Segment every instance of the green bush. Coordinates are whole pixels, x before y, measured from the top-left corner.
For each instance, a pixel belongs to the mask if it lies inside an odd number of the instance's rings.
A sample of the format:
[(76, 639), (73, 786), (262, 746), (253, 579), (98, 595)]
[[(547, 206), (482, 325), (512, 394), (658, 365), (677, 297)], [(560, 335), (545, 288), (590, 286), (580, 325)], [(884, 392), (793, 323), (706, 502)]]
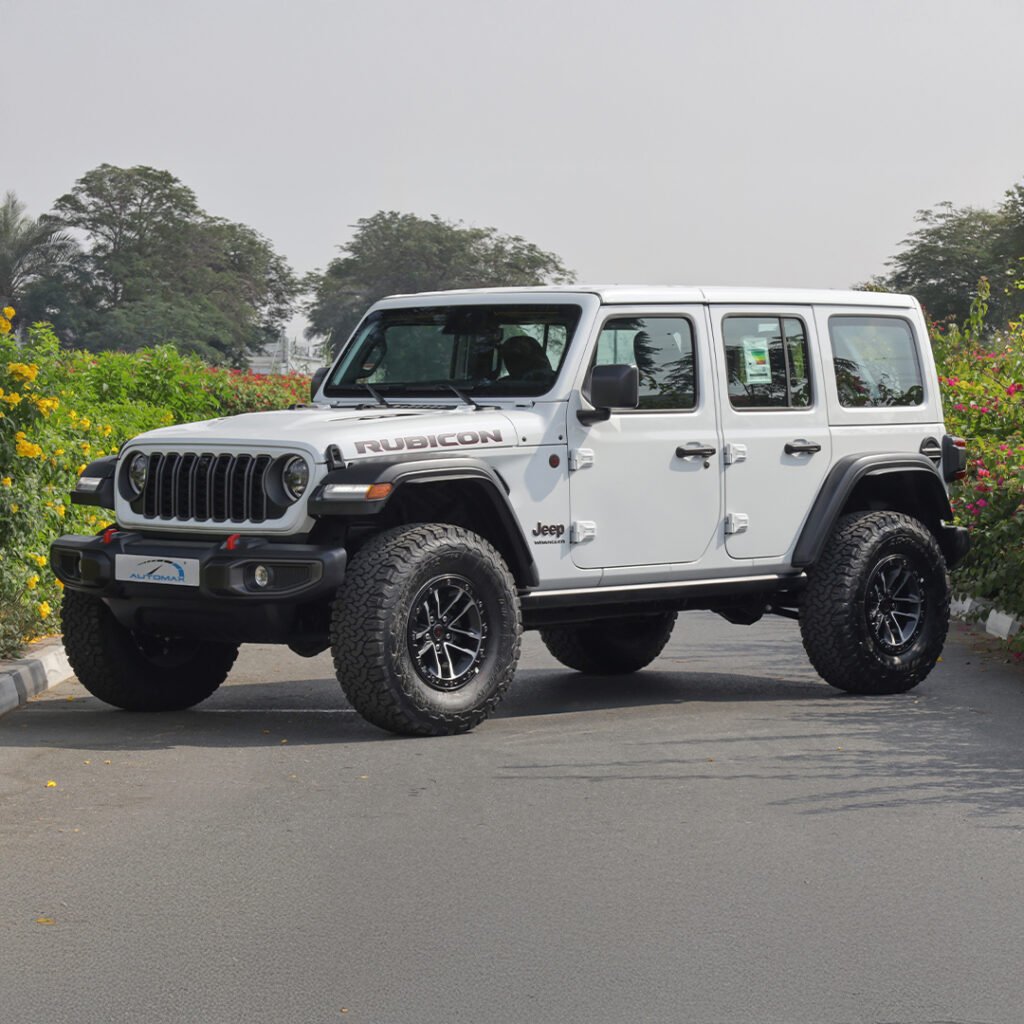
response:
[(109, 525), (101, 508), (71, 505), (68, 497), (80, 472), (91, 459), (114, 453), (130, 438), (152, 428), (244, 412), (285, 407), (308, 398), (308, 377), (264, 377), (209, 367), (199, 359), (167, 346), (130, 353), (63, 351), (48, 325), (36, 324), (21, 343), (9, 332), (9, 316), (0, 316), (0, 657), (12, 655), (27, 640), (58, 630), (59, 584), (48, 568), (48, 543), (61, 533), (95, 533)]
[[(966, 438), (968, 445), (968, 473), (966, 479), (954, 485), (952, 500), (957, 519), (971, 531), (972, 545), (970, 553), (954, 574), (954, 587), (958, 592), (986, 599), (1005, 611), (1024, 618), (1024, 377), (1024, 324), (1012, 323), (998, 336), (996, 344), (981, 342), (989, 287), (983, 280), (969, 320), (963, 329), (933, 327), (932, 339), (944, 392), (946, 430)], [(1015, 648), (1024, 651), (1024, 638), (1016, 639)]]

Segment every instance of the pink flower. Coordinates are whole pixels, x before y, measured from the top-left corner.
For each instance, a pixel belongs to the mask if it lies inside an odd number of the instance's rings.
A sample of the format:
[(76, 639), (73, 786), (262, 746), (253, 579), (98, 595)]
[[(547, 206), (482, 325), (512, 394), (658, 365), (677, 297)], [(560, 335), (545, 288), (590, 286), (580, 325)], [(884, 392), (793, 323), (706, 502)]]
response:
[(965, 412), (967, 407), (961, 403), (959, 403), (954, 406), (954, 410), (961, 412)]
[(977, 508), (982, 508), (987, 507), (988, 502), (984, 499), (980, 499), (976, 502)]

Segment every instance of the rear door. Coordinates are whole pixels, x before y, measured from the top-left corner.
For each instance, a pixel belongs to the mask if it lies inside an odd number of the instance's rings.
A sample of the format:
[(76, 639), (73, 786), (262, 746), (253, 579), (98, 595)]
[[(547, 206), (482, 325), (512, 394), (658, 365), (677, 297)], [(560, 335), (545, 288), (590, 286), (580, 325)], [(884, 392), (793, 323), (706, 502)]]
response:
[(709, 308), (721, 397), (721, 417), (724, 451), (726, 551), (735, 559), (783, 558), (793, 547), (831, 463), (831, 442), (820, 357), (811, 307), (770, 305), (762, 307), (716, 305)]

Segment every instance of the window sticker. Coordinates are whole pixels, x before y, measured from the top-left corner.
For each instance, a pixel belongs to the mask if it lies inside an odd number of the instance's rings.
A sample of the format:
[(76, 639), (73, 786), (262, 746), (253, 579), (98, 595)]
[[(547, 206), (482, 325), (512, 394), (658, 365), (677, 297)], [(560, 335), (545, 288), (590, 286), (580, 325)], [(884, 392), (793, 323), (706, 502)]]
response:
[(769, 343), (767, 338), (752, 336), (742, 338), (746, 384), (771, 384), (771, 369), (769, 359)]

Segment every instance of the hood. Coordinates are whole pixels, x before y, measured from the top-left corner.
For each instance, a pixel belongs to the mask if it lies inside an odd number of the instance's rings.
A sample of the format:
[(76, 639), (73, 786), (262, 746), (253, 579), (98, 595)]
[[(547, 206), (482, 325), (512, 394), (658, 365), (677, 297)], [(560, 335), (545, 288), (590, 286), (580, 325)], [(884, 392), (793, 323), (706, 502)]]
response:
[(509, 417), (497, 409), (476, 409), (462, 405), (451, 408), (372, 408), (368, 409), (309, 407), (300, 409), (253, 413), (162, 428), (142, 434), (125, 447), (214, 448), (307, 449), (319, 463), (324, 461), (327, 446), (336, 445), (345, 461), (405, 451), (460, 450), (516, 446), (518, 433)]

